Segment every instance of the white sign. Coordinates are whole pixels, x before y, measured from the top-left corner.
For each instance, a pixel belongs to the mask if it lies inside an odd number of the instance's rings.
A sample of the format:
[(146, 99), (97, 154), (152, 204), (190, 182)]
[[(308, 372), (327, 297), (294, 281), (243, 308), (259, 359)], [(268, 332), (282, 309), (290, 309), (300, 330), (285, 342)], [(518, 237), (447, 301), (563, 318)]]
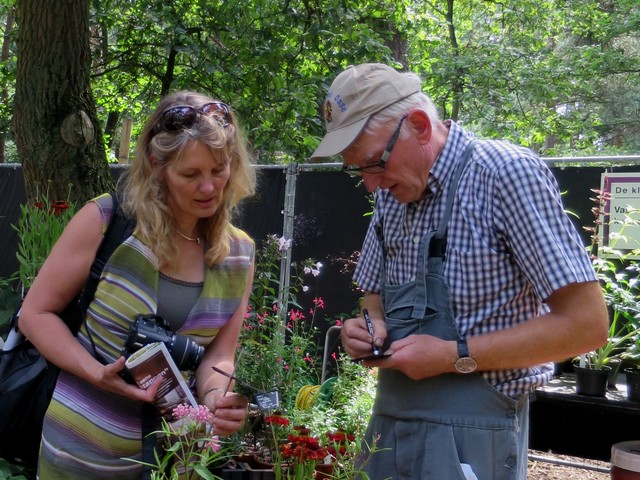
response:
[(623, 257), (631, 259), (640, 259), (640, 173), (630, 173), (603, 173), (601, 186), (602, 198), (600, 213), (599, 244), (598, 252), (600, 257)]

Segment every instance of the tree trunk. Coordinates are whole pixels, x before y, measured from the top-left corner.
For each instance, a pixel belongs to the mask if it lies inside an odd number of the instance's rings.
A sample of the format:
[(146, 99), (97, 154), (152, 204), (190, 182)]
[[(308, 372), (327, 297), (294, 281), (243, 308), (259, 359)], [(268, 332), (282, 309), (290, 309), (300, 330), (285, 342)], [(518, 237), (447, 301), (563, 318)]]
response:
[[(454, 70), (454, 76), (451, 80), (451, 89), (453, 94), (453, 98), (451, 104), (451, 113), (450, 118), (456, 122), (458, 119), (459, 113), (462, 107), (462, 98), (464, 91), (464, 70), (458, 63)], [(454, 0), (447, 0), (447, 9), (446, 18), (448, 26), (450, 43), (454, 58), (457, 62), (459, 58), (459, 47), (453, 18), (454, 16)]]
[(89, 198), (114, 188), (109, 171), (100, 127), (90, 86), (90, 69), (91, 59), (89, 45), (88, 0), (18, 0), (18, 57), (13, 129), (18, 155), (22, 162), (25, 186), (28, 198), (33, 201), (37, 192), (47, 192), (51, 201), (70, 199), (80, 205)]
[[(5, 25), (5, 32), (3, 40), (2, 49), (0, 53), (0, 62), (4, 63), (8, 60), (10, 52), (12, 33), (13, 33), (14, 17), (14, 8), (10, 8), (7, 14)], [(0, 130), (0, 163), (5, 163), (5, 154), (6, 140), (5, 135), (9, 134), (5, 130), (4, 125), (1, 132)], [(0, 92), (0, 102), (6, 102), (9, 95), (6, 86), (3, 85)]]

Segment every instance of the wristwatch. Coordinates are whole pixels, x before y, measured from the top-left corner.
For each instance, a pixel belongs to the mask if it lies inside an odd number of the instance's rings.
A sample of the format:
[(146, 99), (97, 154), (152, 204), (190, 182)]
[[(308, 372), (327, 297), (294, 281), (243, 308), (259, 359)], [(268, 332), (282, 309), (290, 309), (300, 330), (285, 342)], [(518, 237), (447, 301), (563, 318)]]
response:
[(455, 367), (458, 372), (465, 374), (470, 373), (475, 371), (477, 367), (476, 361), (470, 356), (467, 341), (466, 339), (457, 339), (457, 345), (458, 357), (455, 363)]

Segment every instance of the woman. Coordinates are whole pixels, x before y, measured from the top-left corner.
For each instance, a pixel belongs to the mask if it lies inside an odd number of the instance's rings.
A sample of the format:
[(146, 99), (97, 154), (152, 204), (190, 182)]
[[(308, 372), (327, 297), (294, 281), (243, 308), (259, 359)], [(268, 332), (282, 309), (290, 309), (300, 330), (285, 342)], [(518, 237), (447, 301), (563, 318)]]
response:
[[(229, 379), (210, 368), (233, 372), (235, 350), (253, 278), (254, 244), (248, 235), (230, 224), (231, 215), (240, 200), (254, 193), (255, 179), (243, 138), (233, 113), (227, 104), (193, 92), (179, 92), (163, 98), (141, 133), (135, 157), (120, 194), (124, 214), (136, 220), (135, 232), (118, 247), (106, 265), (94, 299), (87, 312), (85, 325), (76, 339), (57, 315), (83, 287), (112, 210), (111, 195), (103, 195), (86, 204), (72, 219), (40, 271), (23, 304), (19, 327), (47, 359), (62, 368), (44, 423), (38, 471), (40, 480), (88, 478), (140, 479), (142, 468), (130, 459), (141, 459), (140, 409), (143, 403), (154, 401), (157, 383), (145, 390), (124, 381), (120, 374), (126, 362), (121, 353), (131, 325), (138, 314), (156, 314), (165, 319), (176, 334), (187, 335), (206, 349), (203, 358), (192, 376), (198, 401), (214, 412), (214, 432), (224, 436), (240, 430), (246, 416), (247, 398), (228, 391)], [(107, 360), (106, 366), (93, 357), (92, 339), (98, 354)]]

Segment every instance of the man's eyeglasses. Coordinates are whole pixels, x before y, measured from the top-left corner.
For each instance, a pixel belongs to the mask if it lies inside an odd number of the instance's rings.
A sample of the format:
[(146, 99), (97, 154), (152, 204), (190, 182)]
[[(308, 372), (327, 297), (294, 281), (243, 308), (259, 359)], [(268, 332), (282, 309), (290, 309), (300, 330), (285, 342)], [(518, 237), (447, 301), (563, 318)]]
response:
[(377, 163), (361, 167), (357, 167), (350, 165), (343, 165), (342, 170), (344, 172), (351, 176), (360, 176), (364, 173), (373, 174), (379, 174), (385, 171), (387, 162), (392, 153), (400, 133), (403, 121), (406, 119), (407, 115), (404, 115), (400, 120), (380, 159)]
[(163, 112), (158, 122), (153, 130), (154, 135), (163, 132), (173, 132), (192, 127), (196, 122), (198, 115), (215, 115), (222, 126), (225, 127), (231, 123), (231, 118), (230, 109), (228, 105), (222, 102), (211, 102), (198, 107), (186, 105), (172, 107)]

